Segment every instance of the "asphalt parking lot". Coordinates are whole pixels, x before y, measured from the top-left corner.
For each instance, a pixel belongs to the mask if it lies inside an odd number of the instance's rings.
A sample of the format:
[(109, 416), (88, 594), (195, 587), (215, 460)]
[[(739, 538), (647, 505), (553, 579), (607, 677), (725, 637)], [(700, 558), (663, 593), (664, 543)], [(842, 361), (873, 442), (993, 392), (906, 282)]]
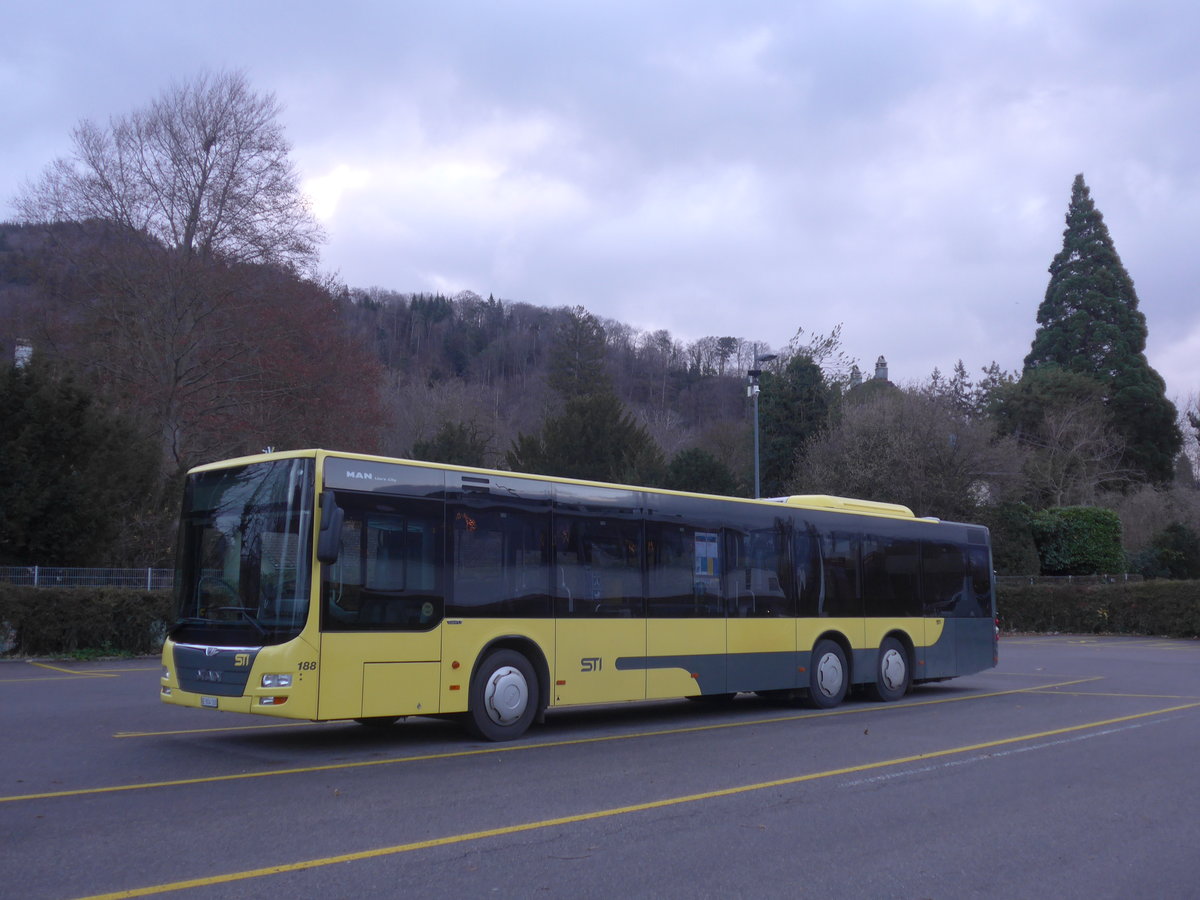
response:
[(45, 660), (0, 662), (0, 896), (18, 898), (110, 897), (683, 896), (960, 897), (1187, 897), (1200, 895), (1200, 771), (1200, 642), (1120, 637), (1005, 637), (997, 670), (917, 689), (898, 704), (855, 699), (828, 713), (774, 705), (745, 694), (723, 707), (677, 701), (551, 711), (545, 724), (511, 745), (472, 742), (455, 722), (412, 719), (382, 731), (345, 723), (285, 723), (159, 705), (157, 660), (80, 663)]

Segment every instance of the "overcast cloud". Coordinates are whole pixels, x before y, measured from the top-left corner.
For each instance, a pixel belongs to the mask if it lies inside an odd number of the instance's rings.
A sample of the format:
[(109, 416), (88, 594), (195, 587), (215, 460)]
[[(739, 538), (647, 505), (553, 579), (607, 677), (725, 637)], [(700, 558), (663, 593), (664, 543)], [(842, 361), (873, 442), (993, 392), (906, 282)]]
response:
[(990, 361), (1018, 370), (1031, 341), (1051, 259), (1059, 249), (1072, 178), (1082, 171), (1137, 289), (1150, 332), (1148, 355), (1178, 402), (1200, 389), (1200, 308), (1193, 296), (1200, 265), (1193, 243), (1199, 231), (1200, 6), (1192, 2), (965, 2), (704, 2), (278, 3), (217, 1), (192, 5), (140, 2), (22, 4), (6, 11), (0, 58), (0, 219), (15, 216), (10, 200), (23, 182), (69, 148), (69, 131), (82, 117), (102, 121), (144, 105), (167, 85), (207, 69), (244, 68), (255, 88), (279, 96), (295, 161), (329, 236), (322, 263), (352, 287), (476, 293), (549, 306), (577, 305), (645, 331), (667, 328), (680, 340), (732, 334), (780, 348), (801, 328), (824, 334), (843, 322), (843, 347), (866, 371), (884, 353), (895, 382), (917, 381), (962, 359), (973, 376)]

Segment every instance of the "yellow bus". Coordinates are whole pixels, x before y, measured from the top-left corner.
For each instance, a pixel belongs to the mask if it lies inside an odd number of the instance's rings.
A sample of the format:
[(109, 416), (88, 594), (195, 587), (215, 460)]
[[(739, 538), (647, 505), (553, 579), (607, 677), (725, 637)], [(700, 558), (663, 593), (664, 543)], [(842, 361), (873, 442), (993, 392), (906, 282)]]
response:
[(233, 459), (190, 471), (182, 507), (176, 581), (177, 618), (163, 647), (161, 700), (173, 704), (298, 719), (384, 724), (412, 715), (460, 715), (474, 735), (492, 741), (515, 739), (552, 707), (672, 698), (726, 698), (745, 691), (830, 709), (858, 686), (877, 700), (897, 701), (915, 684), (983, 671), (997, 662), (994, 585), (987, 529), (914, 517), (906, 507), (824, 496), (747, 500), (314, 450)]

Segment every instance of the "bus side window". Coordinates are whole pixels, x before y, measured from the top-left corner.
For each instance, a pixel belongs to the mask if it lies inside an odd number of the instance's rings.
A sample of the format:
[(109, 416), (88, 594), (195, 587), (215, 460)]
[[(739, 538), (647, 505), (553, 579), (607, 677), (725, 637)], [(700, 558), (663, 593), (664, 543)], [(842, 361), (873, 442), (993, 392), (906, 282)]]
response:
[(438, 573), (441, 544), (441, 507), (417, 501), (382, 503), (362, 495), (339, 493), (338, 504), (345, 510), (338, 561), (323, 568), (324, 624), (330, 630), (421, 630), (433, 627), (442, 617), (442, 598)]
[(521, 509), (473, 507), (466, 504), (451, 509), (452, 523), (451, 567), (453, 580), (452, 601), (447, 608), (451, 616), (546, 617), (550, 611), (548, 572), (548, 515)]
[(847, 532), (829, 532), (823, 535), (822, 546), (823, 580), (824, 594), (822, 600), (821, 615), (828, 617), (859, 617), (864, 615), (858, 580), (858, 535)]
[(795, 568), (795, 583), (798, 596), (798, 615), (806, 617), (818, 616), (821, 592), (821, 578), (819, 542), (815, 534), (809, 530), (804, 532), (796, 531), (793, 540), (793, 552)]
[(788, 550), (790, 526), (785, 520), (777, 520), (773, 527), (760, 529), (750, 532), (728, 532), (733, 561), (727, 583), (727, 595), (729, 599), (729, 616), (734, 617), (794, 617), (796, 610), (795, 574)]
[(556, 551), (555, 568), (555, 613), (559, 616), (592, 617), (643, 617), (645, 607), (642, 592), (642, 545), (641, 522), (633, 520), (556, 516), (554, 526)]
[(923, 543), (922, 564), (922, 580), (925, 616), (954, 617), (964, 614), (959, 611), (969, 601), (965, 554), (961, 546), (953, 543), (927, 541)]
[(905, 617), (921, 616), (922, 612), (920, 598), (920, 546), (917, 542), (874, 536), (863, 536), (862, 547), (863, 593), (868, 616)]
[(713, 531), (702, 531), (686, 525), (648, 524), (647, 543), (648, 569), (648, 615), (652, 617), (719, 617), (724, 615), (720, 589), (721, 568), (719, 534)]
[(993, 617), (991, 590), (991, 566), (990, 553), (986, 547), (969, 547), (967, 551), (970, 597), (967, 605), (968, 610), (965, 615), (989, 618)]

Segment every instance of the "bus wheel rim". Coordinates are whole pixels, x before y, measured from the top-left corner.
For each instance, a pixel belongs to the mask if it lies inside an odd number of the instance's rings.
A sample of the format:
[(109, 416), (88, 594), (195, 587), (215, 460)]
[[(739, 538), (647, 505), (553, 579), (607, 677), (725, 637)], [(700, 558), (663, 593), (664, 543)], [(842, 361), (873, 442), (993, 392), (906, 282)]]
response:
[(844, 675), (842, 665), (836, 654), (832, 653), (826, 653), (820, 659), (817, 666), (817, 684), (822, 693), (828, 697), (834, 697), (838, 695), (841, 689)]
[(528, 706), (529, 690), (525, 677), (519, 670), (511, 666), (503, 666), (495, 671), (489, 679), (485, 690), (484, 703), (489, 718), (498, 725), (509, 725), (519, 720)]
[(888, 689), (893, 691), (898, 690), (905, 684), (907, 666), (902, 653), (894, 648), (889, 648), (883, 655), (880, 668), (882, 680)]

